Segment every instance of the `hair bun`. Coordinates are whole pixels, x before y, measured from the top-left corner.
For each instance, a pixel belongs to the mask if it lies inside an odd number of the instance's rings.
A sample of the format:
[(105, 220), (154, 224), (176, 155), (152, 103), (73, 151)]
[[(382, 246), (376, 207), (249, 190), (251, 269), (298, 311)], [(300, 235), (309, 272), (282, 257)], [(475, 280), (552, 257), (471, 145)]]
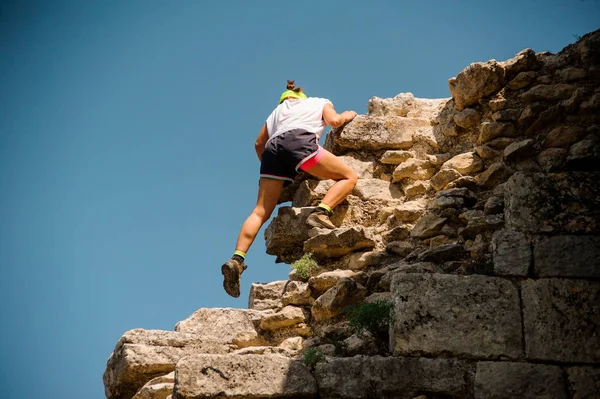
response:
[(293, 80), (287, 80), (287, 87), (286, 85), (287, 90), (294, 90), (295, 88), (295, 83), (294, 85), (295, 81)]

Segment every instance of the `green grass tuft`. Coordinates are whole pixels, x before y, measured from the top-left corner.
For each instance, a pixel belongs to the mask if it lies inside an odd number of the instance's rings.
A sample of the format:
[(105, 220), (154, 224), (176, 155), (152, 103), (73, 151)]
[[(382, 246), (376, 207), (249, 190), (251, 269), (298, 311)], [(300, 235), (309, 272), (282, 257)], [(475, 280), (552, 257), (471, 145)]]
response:
[(309, 347), (303, 352), (302, 359), (302, 363), (308, 367), (308, 368), (313, 369), (317, 364), (325, 358), (322, 352), (317, 348), (313, 347)]
[(291, 268), (296, 270), (297, 274), (303, 279), (307, 279), (311, 276), (313, 272), (317, 270), (319, 266), (314, 258), (313, 259), (312, 253), (305, 253), (300, 259), (294, 262), (290, 266)]
[(357, 305), (350, 306), (345, 309), (345, 314), (351, 328), (357, 332), (368, 331), (375, 335), (379, 330), (390, 325), (393, 321), (393, 310), (394, 306), (392, 302), (382, 300), (378, 300), (373, 302), (363, 302)]

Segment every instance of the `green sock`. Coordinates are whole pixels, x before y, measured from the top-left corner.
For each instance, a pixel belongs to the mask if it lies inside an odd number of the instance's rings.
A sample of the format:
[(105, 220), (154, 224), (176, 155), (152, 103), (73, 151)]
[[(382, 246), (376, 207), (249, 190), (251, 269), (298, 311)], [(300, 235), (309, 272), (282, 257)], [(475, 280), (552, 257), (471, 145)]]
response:
[(316, 213), (320, 212), (324, 212), (328, 214), (329, 216), (332, 212), (332, 209), (328, 205), (321, 203), (312, 211)]
[(243, 263), (245, 259), (246, 255), (246, 253), (242, 251), (238, 250), (235, 250), (234, 254), (232, 257), (232, 258), (240, 262), (238, 263)]

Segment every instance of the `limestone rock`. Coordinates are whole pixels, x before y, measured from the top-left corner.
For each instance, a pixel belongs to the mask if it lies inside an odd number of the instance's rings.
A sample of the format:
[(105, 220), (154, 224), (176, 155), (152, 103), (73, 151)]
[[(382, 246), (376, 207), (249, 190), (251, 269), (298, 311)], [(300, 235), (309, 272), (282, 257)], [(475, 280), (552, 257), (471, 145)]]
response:
[(486, 97), (500, 89), (504, 83), (505, 75), (504, 68), (493, 59), (485, 63), (473, 63), (457, 75), (457, 77), (449, 80), (449, 88), (456, 105), (457, 111), (462, 111), (464, 108), (477, 103), (479, 99)]
[(483, 144), (488, 142), (496, 138), (501, 137), (514, 137), (517, 135), (517, 131), (512, 123), (508, 122), (485, 122), (481, 124), (479, 137), (478, 144)]
[(283, 289), (283, 294), (281, 300), (283, 306), (292, 305), (311, 305), (315, 302), (311, 295), (311, 291), (308, 283), (299, 281), (288, 281), (285, 285)]
[(399, 221), (405, 222), (409, 222), (417, 220), (425, 211), (425, 202), (423, 201), (417, 200), (413, 201), (406, 202), (394, 208), (394, 214), (395, 218)]
[(490, 166), (487, 170), (480, 174), (475, 177), (475, 179), (478, 185), (484, 187), (492, 187), (505, 181), (506, 172), (505, 167), (503, 163), (495, 163)]
[(304, 314), (301, 308), (293, 306), (287, 306), (275, 313), (266, 315), (262, 318), (259, 325), (262, 330), (270, 331), (292, 326), (305, 322)]
[(386, 250), (391, 253), (399, 256), (404, 257), (408, 256), (414, 249), (413, 245), (405, 241), (392, 241), (387, 244)]
[(442, 354), (482, 359), (499, 357), (516, 358), (522, 355), (522, 346), (519, 297), (516, 287), (508, 280), (477, 275), (467, 276), (459, 276), (443, 274), (414, 274), (396, 273), (392, 280), (391, 290), (394, 301), (395, 321), (391, 337), (391, 344), (395, 356), (410, 355), (419, 355), (438, 356)]
[(426, 193), (430, 186), (430, 182), (421, 180), (415, 180), (417, 181), (412, 181), (402, 187), (402, 189), (405, 195), (407, 200), (413, 199), (415, 197)]
[(324, 234), (318, 235), (309, 239), (304, 242), (304, 252), (311, 252), (318, 256), (329, 258), (334, 258), (341, 257), (349, 253), (360, 250), (374, 248), (375, 242), (367, 236), (365, 229), (361, 227), (352, 227), (348, 228), (331, 230)]
[(537, 161), (541, 167), (543, 171), (548, 172), (552, 172), (556, 171), (560, 169), (564, 163), (567, 156), (568, 151), (563, 148), (549, 148), (542, 151), (538, 154)]
[(463, 245), (455, 244), (448, 244), (446, 245), (442, 245), (426, 251), (422, 253), (418, 256), (418, 260), (425, 262), (429, 262), (442, 263), (446, 261), (459, 260), (463, 258), (466, 252)]
[(461, 173), (452, 168), (447, 168), (442, 169), (431, 178), (430, 183), (433, 188), (438, 191), (443, 189), (450, 183), (462, 177)]
[(475, 399), (500, 398), (534, 398), (567, 399), (564, 379), (561, 369), (557, 366), (508, 362), (478, 362), (475, 377)]
[(507, 229), (505, 230), (499, 230), (494, 233), (492, 240), (492, 247), (494, 267), (494, 274), (505, 276), (518, 276), (527, 277), (531, 265), (532, 253), (531, 246), (527, 237), (523, 233), (516, 231)]
[(409, 151), (397, 150), (388, 150), (381, 156), (380, 162), (384, 164), (388, 164), (397, 165), (409, 159), (414, 157), (413, 153)]
[(465, 109), (455, 114), (453, 119), (456, 124), (457, 125), (463, 128), (468, 129), (475, 126), (479, 120), (479, 114), (475, 109), (471, 108), (465, 108)]
[(545, 110), (539, 114), (539, 116), (525, 131), (526, 135), (531, 135), (546, 128), (547, 127), (559, 122), (563, 114), (563, 110), (559, 104), (556, 105)]
[(429, 137), (433, 139), (433, 130), (430, 121), (426, 119), (397, 117), (393, 116), (379, 117), (365, 116), (359, 115), (353, 121), (330, 133), (331, 139), (331, 148), (326, 148), (335, 152), (339, 151), (356, 150), (373, 150), (394, 149), (403, 150), (410, 149), (419, 137)]
[(573, 399), (596, 399), (600, 390), (600, 367), (587, 367), (583, 366), (581, 367), (572, 367), (567, 369), (569, 383), (572, 393), (573, 391)]
[(254, 326), (253, 320), (257, 320), (261, 317), (262, 313), (254, 310), (223, 308), (201, 308), (186, 319), (177, 323), (175, 327), (175, 331), (185, 333), (198, 334), (208, 339), (226, 344), (231, 344), (241, 347), (260, 345), (265, 343), (264, 339), (259, 335)]
[(432, 167), (430, 162), (426, 160), (412, 158), (398, 165), (394, 171), (392, 176), (393, 182), (397, 182), (403, 179), (408, 178), (418, 180), (429, 179), (435, 173), (435, 169)]
[(344, 349), (344, 353), (346, 356), (365, 355), (375, 355), (379, 352), (378, 346), (378, 342), (372, 335), (368, 334), (360, 334), (356, 333), (343, 340), (342, 343)]
[(486, 145), (480, 145), (475, 148), (476, 153), (483, 159), (492, 159), (499, 156), (500, 154), (499, 152), (490, 147)]
[(494, 112), (498, 111), (505, 108), (507, 106), (507, 102), (505, 98), (501, 97), (497, 97), (489, 101), (488, 106), (489, 106), (491, 111)]
[[(487, 231), (493, 231), (503, 226), (504, 224), (504, 218), (502, 214), (492, 215), (485, 215), (482, 211), (477, 211), (482, 213), (474, 215), (467, 218), (467, 225), (464, 229), (459, 229), (459, 234), (467, 238), (475, 238), (479, 234), (481, 234)], [(460, 215), (472, 214), (469, 212), (466, 212)]]
[(527, 48), (521, 51), (512, 58), (508, 60), (499, 63), (505, 70), (507, 80), (513, 79), (517, 75), (521, 72), (526, 71), (537, 69), (539, 63), (537, 59), (536, 54), (532, 49)]
[(564, 82), (571, 82), (583, 79), (587, 77), (587, 72), (584, 68), (569, 67), (557, 73), (559, 79)]
[(364, 179), (373, 178), (374, 168), (374, 163), (372, 160), (362, 161), (354, 156), (342, 155), (338, 157), (347, 165), (351, 167), (357, 174), (360, 179)]
[(600, 236), (569, 236), (564, 236), (544, 237), (535, 242), (533, 251), (534, 267), (535, 274), (540, 277), (564, 277), (587, 278), (600, 278)]
[(268, 283), (252, 283), (250, 290), (248, 308), (257, 310), (278, 309), (282, 308), (281, 297), (286, 281), (275, 281)]
[(515, 142), (507, 146), (504, 151), (504, 160), (513, 160), (528, 154), (528, 152), (532, 149), (534, 142), (531, 138), (517, 142)]
[(504, 122), (511, 122), (519, 120), (521, 113), (521, 111), (517, 109), (504, 109), (506, 110), (501, 110), (494, 113), (491, 117), (493, 121)]
[(309, 179), (301, 182), (293, 195), (292, 205), (296, 208), (318, 205), (319, 200), (323, 198), (328, 190), (335, 182), (334, 180), (317, 180)]
[(441, 230), (445, 223), (448, 218), (443, 218), (430, 213), (431, 214), (427, 214), (420, 218), (410, 234), (414, 238), (427, 238), (432, 237), (438, 234)]
[(103, 377), (106, 397), (110, 399), (123, 399), (130, 398), (147, 383), (154, 378), (167, 374), (173, 371), (178, 360), (189, 354), (196, 353), (227, 353), (229, 349), (226, 340), (218, 339), (212, 340), (208, 337), (190, 334), (153, 330), (134, 329), (125, 333), (118, 342), (108, 361)]
[(325, 272), (320, 274), (316, 276), (311, 277), (308, 282), (309, 287), (316, 293), (320, 295), (334, 286), (342, 278), (352, 278), (356, 276), (357, 272), (349, 270), (335, 270), (333, 271)]
[(547, 233), (600, 233), (600, 188), (597, 183), (600, 177), (597, 173), (574, 172), (559, 174), (548, 174), (542, 173), (526, 174), (519, 172), (513, 175), (507, 182), (505, 193), (505, 206), (506, 222), (508, 227), (528, 233), (540, 234)]
[(600, 308), (600, 282), (595, 281), (556, 279), (525, 280), (522, 284), (523, 316), (527, 359), (560, 362), (596, 363), (600, 361)]
[(174, 386), (174, 371), (168, 374), (163, 376), (157, 377), (151, 380), (146, 384), (134, 395), (132, 399), (165, 399), (172, 394)]
[(439, 113), (449, 99), (427, 99), (415, 98), (412, 93), (400, 93), (394, 97), (384, 99), (377, 97), (372, 97), (369, 101), (367, 106), (369, 115), (376, 116), (397, 116), (415, 118), (432, 118)]
[(202, 355), (184, 358), (178, 363), (175, 387), (175, 398), (183, 399), (214, 398), (218, 397), (255, 398), (261, 397), (278, 398), (317, 398), (317, 387), (316, 382), (306, 367), (301, 363), (280, 355), (249, 355)]
[(476, 153), (472, 152), (469, 152), (461, 154), (455, 156), (446, 162), (442, 165), (442, 169), (449, 168), (453, 169), (457, 171), (463, 175), (474, 173), (480, 171), (483, 167), (483, 162)]
[(531, 84), (535, 79), (537, 74), (533, 71), (526, 72), (521, 72), (512, 80), (507, 84), (507, 87), (512, 90), (518, 90), (523, 88)]
[(385, 251), (370, 251), (368, 252), (359, 252), (351, 254), (348, 260), (348, 268), (352, 270), (361, 270), (366, 268), (370, 266), (376, 265), (380, 263), (388, 256)]
[(426, 392), (433, 397), (468, 397), (468, 385), (464, 377), (469, 372), (470, 366), (462, 360), (450, 359), (436, 359), (400, 357), (360, 356), (346, 358), (330, 358), (325, 362), (317, 363), (315, 375), (318, 382), (320, 397), (324, 399), (331, 398), (352, 398), (359, 399), (382, 398), (411, 399), (421, 392)]
[(328, 290), (316, 300), (311, 309), (312, 318), (316, 321), (321, 321), (333, 318), (341, 313), (347, 306), (359, 303), (366, 297), (366, 290), (362, 285), (358, 284), (352, 279), (344, 277), (338, 280), (335, 286)]
[(582, 138), (586, 134), (585, 130), (577, 126), (559, 126), (551, 131), (544, 140), (543, 144), (545, 148), (554, 147), (552, 148), (561, 147), (565, 147), (569, 146)]
[(539, 101), (555, 101), (569, 99), (577, 87), (573, 85), (558, 83), (560, 84), (551, 85), (543, 84), (537, 85), (521, 95), (524, 101), (528, 102)]
[(494, 214), (503, 213), (504, 209), (504, 197), (493, 196), (489, 198), (488, 199), (484, 206), (484, 214), (487, 215)]
[(273, 219), (266, 229), (264, 234), (267, 254), (280, 256), (293, 255), (297, 255), (297, 258), (301, 257), (303, 253), (302, 249), (300, 245), (309, 238), (306, 224), (306, 220), (313, 208), (296, 208), (284, 206), (279, 208), (277, 217)]
[(403, 197), (403, 194), (397, 186), (391, 183), (378, 179), (359, 179), (352, 193), (359, 198), (365, 200), (372, 200), (374, 199), (393, 202), (395, 199), (399, 199)]
[(492, 140), (487, 143), (487, 147), (488, 146), (495, 150), (503, 150), (508, 146), (516, 142), (515, 138), (502, 137), (498, 137), (498, 138)]

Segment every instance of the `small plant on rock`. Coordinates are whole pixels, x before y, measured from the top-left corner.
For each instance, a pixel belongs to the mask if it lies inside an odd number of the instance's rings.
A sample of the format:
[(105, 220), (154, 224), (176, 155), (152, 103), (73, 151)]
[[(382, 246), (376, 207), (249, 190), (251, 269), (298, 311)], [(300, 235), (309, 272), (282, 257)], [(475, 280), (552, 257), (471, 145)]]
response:
[(292, 263), (290, 267), (293, 269), (295, 269), (299, 277), (303, 279), (307, 279), (311, 276), (313, 272), (317, 270), (319, 266), (314, 258), (313, 259), (312, 253), (305, 253), (300, 259)]
[(388, 327), (393, 321), (393, 303), (385, 300), (378, 300), (373, 302), (363, 302), (357, 305), (350, 306), (345, 309), (346, 316), (350, 326), (354, 331), (359, 332), (368, 331), (377, 336), (378, 331), (385, 327)]
[(324, 356), (322, 352), (318, 348), (314, 347), (309, 347), (303, 352), (302, 357), (302, 363), (312, 370), (320, 361), (324, 360)]

